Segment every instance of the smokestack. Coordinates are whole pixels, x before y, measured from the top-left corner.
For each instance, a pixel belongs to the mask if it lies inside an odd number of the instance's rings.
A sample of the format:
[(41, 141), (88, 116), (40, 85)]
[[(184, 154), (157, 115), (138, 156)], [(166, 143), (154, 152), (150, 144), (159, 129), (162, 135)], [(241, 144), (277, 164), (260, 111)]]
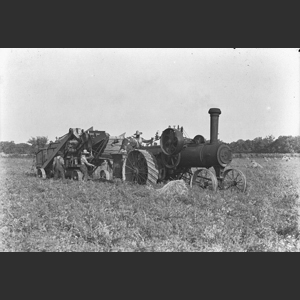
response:
[(211, 118), (210, 135), (210, 143), (212, 144), (216, 144), (218, 141), (218, 129), (219, 115), (221, 114), (221, 110), (218, 108), (211, 108), (208, 113), (210, 114)]

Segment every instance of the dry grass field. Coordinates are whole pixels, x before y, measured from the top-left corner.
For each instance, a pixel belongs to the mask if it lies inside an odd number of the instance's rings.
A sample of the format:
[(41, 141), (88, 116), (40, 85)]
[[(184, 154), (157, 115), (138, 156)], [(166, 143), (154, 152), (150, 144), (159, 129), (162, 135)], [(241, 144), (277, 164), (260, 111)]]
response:
[(18, 252), (29, 251), (33, 252), (110, 251), (138, 251), (239, 252), (299, 252), (299, 230), (300, 158), (285, 161), (272, 159), (267, 162), (262, 158), (255, 159), (264, 168), (250, 168), (248, 159), (236, 158), (231, 165), (238, 168), (246, 175), (248, 186), (245, 194), (227, 191), (212, 192), (189, 188), (186, 194), (170, 195), (166, 196), (144, 186), (139, 186), (121, 182), (107, 183), (90, 181), (86, 182), (43, 180), (36, 177), (31, 168), (33, 159), (19, 158), (0, 158), (0, 210), (1, 234), (0, 250)]

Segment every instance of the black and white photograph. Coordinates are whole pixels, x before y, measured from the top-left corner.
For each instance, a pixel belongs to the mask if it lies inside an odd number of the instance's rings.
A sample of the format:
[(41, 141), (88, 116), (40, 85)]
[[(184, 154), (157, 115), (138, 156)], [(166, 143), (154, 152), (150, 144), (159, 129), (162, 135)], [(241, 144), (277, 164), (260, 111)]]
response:
[(0, 252), (300, 252), (300, 83), (300, 53), (298, 48), (0, 48)]

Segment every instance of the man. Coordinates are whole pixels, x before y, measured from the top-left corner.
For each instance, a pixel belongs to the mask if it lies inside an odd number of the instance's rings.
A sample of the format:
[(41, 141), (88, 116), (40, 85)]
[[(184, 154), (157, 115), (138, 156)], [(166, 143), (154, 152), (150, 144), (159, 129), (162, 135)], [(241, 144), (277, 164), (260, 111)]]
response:
[(95, 167), (96, 166), (88, 162), (86, 155), (90, 154), (89, 153), (85, 148), (84, 150), (81, 154), (81, 160), (80, 158), (81, 163), (80, 165), (80, 169), (83, 174), (83, 180), (86, 181), (87, 181), (88, 177), (88, 170), (87, 166)]
[(152, 138), (148, 140), (145, 139), (141, 137), (142, 133), (137, 130), (135, 134), (133, 136), (137, 143), (137, 147), (135, 148), (141, 148), (143, 142), (144, 143), (148, 145), (152, 145), (154, 138)]
[(61, 151), (58, 151), (56, 158), (55, 156), (53, 162), (54, 175), (54, 179), (58, 179), (60, 176), (64, 181), (65, 179), (65, 167), (64, 160), (62, 156), (63, 155)]
[(140, 148), (142, 144), (143, 140), (143, 138), (141, 136), (142, 132), (139, 132), (138, 129), (134, 135), (133, 133), (133, 138), (135, 139), (136, 143), (137, 143), (136, 148)]

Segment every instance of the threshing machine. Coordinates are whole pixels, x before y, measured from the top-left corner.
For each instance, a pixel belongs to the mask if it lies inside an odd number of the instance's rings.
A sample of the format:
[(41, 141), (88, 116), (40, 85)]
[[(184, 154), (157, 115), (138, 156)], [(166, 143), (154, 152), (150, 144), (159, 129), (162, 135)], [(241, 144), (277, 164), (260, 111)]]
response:
[[(83, 175), (80, 169), (80, 162), (81, 152), (84, 150), (88, 150), (91, 154), (88, 160), (97, 167), (95, 168), (89, 169), (89, 175), (93, 178), (97, 178), (112, 179), (112, 172), (108, 172), (114, 168), (111, 163), (111, 159), (115, 152), (119, 153), (119, 148), (117, 146), (117, 150), (107, 152), (106, 149), (109, 149), (112, 145), (120, 143), (116, 136), (112, 137), (104, 131), (93, 130), (93, 127), (85, 131), (79, 128), (70, 128), (68, 133), (46, 147), (38, 150), (36, 154), (36, 165), (38, 177), (46, 178), (50, 178), (54, 176), (52, 165), (54, 157), (58, 154), (59, 151), (63, 153), (63, 157), (65, 161), (65, 174), (66, 178), (77, 180), (82, 180)], [(118, 138), (122, 138), (122, 136), (118, 137)]]

